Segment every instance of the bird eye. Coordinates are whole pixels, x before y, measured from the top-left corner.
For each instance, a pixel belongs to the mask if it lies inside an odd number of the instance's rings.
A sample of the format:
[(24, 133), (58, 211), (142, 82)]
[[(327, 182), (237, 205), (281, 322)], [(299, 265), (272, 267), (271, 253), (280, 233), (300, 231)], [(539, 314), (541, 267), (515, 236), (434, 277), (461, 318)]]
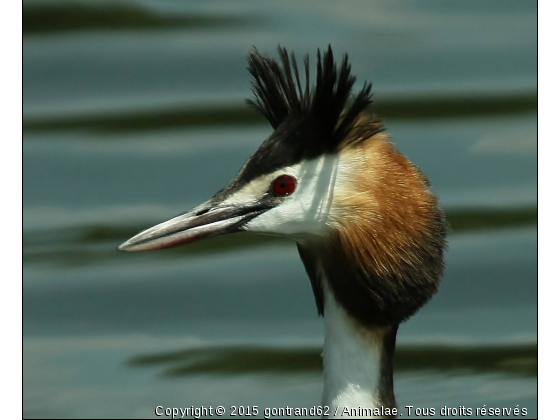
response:
[(296, 179), (292, 176), (288, 175), (279, 175), (271, 184), (271, 190), (275, 196), (287, 196), (291, 194), (295, 191), (297, 183)]

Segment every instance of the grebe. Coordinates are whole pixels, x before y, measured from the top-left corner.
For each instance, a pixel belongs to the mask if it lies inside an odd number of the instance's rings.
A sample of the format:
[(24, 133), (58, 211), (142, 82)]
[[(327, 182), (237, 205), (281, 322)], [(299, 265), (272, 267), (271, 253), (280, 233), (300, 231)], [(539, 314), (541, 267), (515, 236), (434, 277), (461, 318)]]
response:
[(294, 240), (310, 280), (319, 314), (324, 317), (325, 337), (323, 356), (324, 374), (323, 404), (332, 407), (328, 416), (344, 416), (343, 407), (378, 409), (367, 413), (393, 417), (396, 404), (393, 388), (393, 360), (398, 326), (417, 311), (437, 290), (442, 273), (446, 231), (444, 216), (423, 174), (390, 143), (381, 121), (368, 110), (372, 100), (371, 84), (367, 83), (351, 98), (352, 88), (356, 80), (346, 54), (339, 66), (335, 63), (330, 45), (325, 53), (318, 52), (315, 84), (311, 87), (309, 57), (304, 58), (304, 80), (300, 76), (295, 56), (279, 46), (279, 62), (255, 50), (247, 55), (255, 99), (247, 101), (271, 123), (273, 132), (247, 161), (236, 176), (211, 199), (189, 211), (138, 234), (121, 245), (119, 250), (142, 251), (172, 247), (234, 232), (249, 232), (284, 236)]

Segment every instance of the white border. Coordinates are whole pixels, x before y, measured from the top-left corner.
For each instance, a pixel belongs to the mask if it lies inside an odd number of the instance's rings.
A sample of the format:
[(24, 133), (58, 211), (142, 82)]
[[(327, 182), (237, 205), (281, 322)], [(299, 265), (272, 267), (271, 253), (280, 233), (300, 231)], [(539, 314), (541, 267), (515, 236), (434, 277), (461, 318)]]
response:
[(538, 244), (539, 248), (538, 261), (538, 363), (538, 413), (541, 418), (554, 418), (558, 410), (556, 406), (558, 367), (558, 315), (560, 288), (560, 275), (556, 265), (560, 248), (558, 222), (560, 189), (557, 184), (560, 151), (558, 130), (559, 96), (559, 63), (557, 42), (559, 35), (558, 27), (559, 5), (555, 2), (540, 2), (538, 14), (539, 21), (538, 30), (538, 158), (538, 205)]
[(0, 241), (0, 254), (2, 258), (2, 297), (0, 301), (0, 329), (2, 333), (2, 348), (4, 361), (2, 380), (2, 404), (5, 417), (16, 418), (22, 414), (22, 256), (21, 252), (22, 238), (22, 87), (22, 5), (17, 2), (7, 2), (2, 5), (1, 39), (2, 63), (1, 69), (2, 99), (2, 124), (1, 147), (3, 163), (0, 167), (0, 174), (2, 193), (2, 241)]

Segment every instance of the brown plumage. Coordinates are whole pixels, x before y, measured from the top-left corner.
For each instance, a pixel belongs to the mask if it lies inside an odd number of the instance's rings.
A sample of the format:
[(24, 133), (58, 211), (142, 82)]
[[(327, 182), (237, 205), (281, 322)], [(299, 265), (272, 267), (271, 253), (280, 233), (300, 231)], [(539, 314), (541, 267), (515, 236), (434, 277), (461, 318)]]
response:
[[(442, 273), (446, 230), (445, 218), (425, 176), (390, 143), (381, 121), (368, 110), (372, 97), (370, 84), (365, 84), (352, 100), (352, 88), (355, 82), (346, 54), (338, 67), (330, 47), (324, 54), (318, 53), (315, 85), (311, 86), (308, 57), (304, 59), (304, 82), (300, 80), (296, 58), (279, 47), (280, 62), (254, 51), (248, 57), (255, 98), (251, 103), (270, 123), (274, 130), (229, 183), (209, 200), (188, 212), (138, 234), (120, 247), (124, 250), (141, 250), (158, 249), (243, 231), (286, 236), (296, 241), (300, 255), (310, 279), (319, 313), (326, 319), (324, 404), (338, 404), (363, 407), (396, 406), (393, 390), (393, 358), (398, 325), (415, 313), (437, 290)], [(279, 193), (275, 186), (277, 181), (288, 179), (289, 190)]]
[(351, 176), (334, 191), (332, 216), (329, 221), (330, 235), (327, 241), (300, 244), (299, 249), (313, 284), (319, 308), (321, 313), (321, 283), (315, 268), (320, 264), (328, 275), (329, 284), (338, 299), (350, 313), (367, 325), (391, 325), (402, 321), (410, 316), (436, 292), (443, 268), (443, 251), (445, 243), (446, 226), (444, 217), (424, 175), (392, 146), (384, 132), (358, 142), (343, 143), (338, 153), (341, 162), (350, 168)]

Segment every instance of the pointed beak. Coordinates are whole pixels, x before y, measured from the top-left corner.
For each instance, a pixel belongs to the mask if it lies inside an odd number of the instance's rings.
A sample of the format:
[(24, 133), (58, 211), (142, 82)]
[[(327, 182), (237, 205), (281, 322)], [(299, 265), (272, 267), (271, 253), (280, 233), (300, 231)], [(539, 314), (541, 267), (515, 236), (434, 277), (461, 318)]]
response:
[(141, 232), (119, 246), (120, 251), (144, 251), (174, 247), (198, 241), (209, 238), (240, 231), (245, 223), (269, 209), (270, 207), (259, 203), (250, 205), (243, 205), (213, 206), (206, 203), (187, 212)]

